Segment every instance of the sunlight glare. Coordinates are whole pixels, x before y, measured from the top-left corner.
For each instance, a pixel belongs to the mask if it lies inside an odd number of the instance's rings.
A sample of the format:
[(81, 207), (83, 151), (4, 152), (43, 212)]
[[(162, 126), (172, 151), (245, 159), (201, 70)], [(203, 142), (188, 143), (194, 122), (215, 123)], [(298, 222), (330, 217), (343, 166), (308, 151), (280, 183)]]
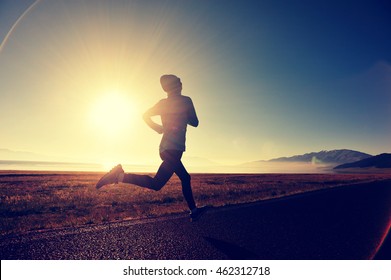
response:
[(135, 119), (137, 113), (136, 111), (136, 107), (129, 96), (118, 91), (111, 91), (101, 96), (92, 104), (89, 117), (91, 126), (103, 137), (116, 137), (123, 136), (125, 132), (132, 128), (132, 124)]

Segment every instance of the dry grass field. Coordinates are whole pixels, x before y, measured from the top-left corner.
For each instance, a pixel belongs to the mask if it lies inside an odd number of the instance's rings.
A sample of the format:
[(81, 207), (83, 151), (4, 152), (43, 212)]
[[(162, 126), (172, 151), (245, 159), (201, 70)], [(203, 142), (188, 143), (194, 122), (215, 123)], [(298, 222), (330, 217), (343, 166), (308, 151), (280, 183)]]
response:
[[(122, 184), (106, 186), (99, 190), (95, 190), (95, 184), (103, 173), (61, 172), (9, 172), (1, 171), (0, 176), (0, 223), (1, 235), (24, 232), (34, 230), (43, 230), (64, 227), (74, 227), (92, 224), (97, 224), (131, 219), (135, 219), (187, 212), (186, 204), (183, 198), (179, 181), (175, 175), (162, 190), (157, 192), (130, 185)], [(391, 174), (383, 174), (247, 174), (243, 175), (223, 174), (192, 174), (192, 181), (194, 196), (199, 205), (209, 204), (215, 206), (222, 206), (271, 199), (305, 192), (357, 183), (386, 179), (391, 179)]]

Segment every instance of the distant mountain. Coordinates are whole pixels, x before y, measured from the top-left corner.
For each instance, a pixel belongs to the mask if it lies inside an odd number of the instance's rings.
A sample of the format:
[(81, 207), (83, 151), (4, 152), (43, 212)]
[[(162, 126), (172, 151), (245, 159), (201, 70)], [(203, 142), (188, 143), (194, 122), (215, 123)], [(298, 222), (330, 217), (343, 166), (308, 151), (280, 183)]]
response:
[(283, 157), (269, 160), (269, 162), (303, 162), (324, 163), (334, 163), (341, 164), (354, 162), (365, 159), (371, 157), (371, 155), (357, 151), (350, 150), (344, 149), (339, 149), (341, 150), (336, 150), (315, 152), (307, 153), (303, 155), (298, 155), (290, 157)]
[(25, 151), (17, 151), (4, 148), (0, 148), (0, 160), (7, 161), (37, 161), (64, 162), (77, 162), (78, 160), (70, 158), (59, 156), (47, 155), (33, 152)]
[(391, 154), (387, 153), (384, 153), (379, 155), (370, 157), (365, 159), (350, 163), (343, 164), (335, 167), (334, 169), (355, 168), (366, 168), (370, 167), (381, 168), (391, 168)]
[(7, 149), (0, 149), (0, 160), (33, 160), (42, 159), (42, 156), (39, 155), (34, 153), (22, 151), (15, 151)]

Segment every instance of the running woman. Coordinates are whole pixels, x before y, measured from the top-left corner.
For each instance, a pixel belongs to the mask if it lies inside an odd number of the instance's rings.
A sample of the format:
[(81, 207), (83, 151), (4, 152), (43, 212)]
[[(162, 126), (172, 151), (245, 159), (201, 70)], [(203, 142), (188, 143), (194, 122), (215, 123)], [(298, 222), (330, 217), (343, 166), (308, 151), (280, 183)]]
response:
[[(191, 185), (191, 177), (184, 166), (181, 160), (185, 147), (187, 124), (197, 128), (199, 123), (193, 103), (190, 97), (182, 95), (182, 82), (176, 75), (163, 75), (160, 79), (161, 86), (167, 94), (167, 98), (161, 100), (151, 108), (144, 113), (143, 118), (147, 125), (159, 134), (163, 134), (159, 148), (160, 155), (162, 162), (155, 176), (141, 175), (129, 173), (125, 173), (120, 163), (98, 181), (96, 188), (99, 189), (105, 185), (122, 182), (135, 185), (157, 191), (163, 188), (174, 173), (180, 178), (182, 186), (183, 195), (190, 210), (190, 217), (191, 221), (197, 221), (208, 207), (197, 207), (193, 195)], [(152, 120), (152, 116), (161, 116), (161, 125)]]

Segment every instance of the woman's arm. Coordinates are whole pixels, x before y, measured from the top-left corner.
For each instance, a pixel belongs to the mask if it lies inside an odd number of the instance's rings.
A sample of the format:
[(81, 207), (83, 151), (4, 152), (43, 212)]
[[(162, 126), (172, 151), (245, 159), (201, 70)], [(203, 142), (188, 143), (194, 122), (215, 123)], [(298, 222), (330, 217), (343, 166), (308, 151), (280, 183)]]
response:
[(187, 112), (187, 119), (188, 124), (194, 127), (197, 127), (199, 125), (199, 121), (194, 107), (193, 103), (190, 98), (190, 105)]
[(151, 117), (157, 115), (153, 112), (153, 108), (152, 108), (148, 110), (143, 114), (143, 118), (146, 123), (149, 127), (157, 132), (157, 133), (162, 134), (163, 132), (163, 126), (156, 123), (151, 119)]

